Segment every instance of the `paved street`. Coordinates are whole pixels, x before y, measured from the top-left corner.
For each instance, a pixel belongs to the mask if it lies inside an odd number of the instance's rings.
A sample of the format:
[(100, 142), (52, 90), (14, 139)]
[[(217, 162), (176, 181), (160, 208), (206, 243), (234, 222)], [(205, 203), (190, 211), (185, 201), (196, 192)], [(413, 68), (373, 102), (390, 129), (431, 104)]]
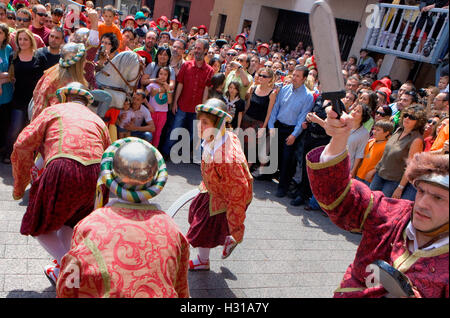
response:
[[(277, 184), (265, 181), (255, 181), (254, 190), (254, 199), (247, 212), (245, 239), (227, 260), (220, 259), (221, 247), (211, 251), (211, 272), (189, 273), (189, 280), (191, 297), (196, 298), (208, 297), (215, 298), (269, 298), (330, 298), (340, 282), (348, 264), (352, 262), (360, 236), (342, 231), (320, 212), (305, 211), (300, 207), (290, 207), (288, 198), (279, 199), (274, 196)], [(55, 291), (43, 273), (43, 267), (51, 262), (51, 258), (33, 238), (20, 235), (19, 231), (22, 217), (25, 211), (28, 195), (21, 201), (13, 201), (12, 196), (12, 185), (11, 166), (0, 164), (0, 298), (56, 297)], [(183, 164), (175, 165), (169, 162), (168, 167), (170, 178), (165, 188), (155, 201), (165, 210), (182, 194), (196, 187), (201, 179), (199, 165)], [(189, 208), (185, 206), (175, 217), (176, 222), (185, 234), (188, 228), (187, 217)], [(191, 249), (191, 255), (196, 255), (196, 249)]]

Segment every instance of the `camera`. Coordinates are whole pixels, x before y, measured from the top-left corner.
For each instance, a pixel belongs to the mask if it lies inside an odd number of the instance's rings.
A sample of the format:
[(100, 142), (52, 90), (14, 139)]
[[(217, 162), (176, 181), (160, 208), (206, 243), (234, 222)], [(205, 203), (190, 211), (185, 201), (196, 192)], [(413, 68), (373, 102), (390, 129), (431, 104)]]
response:
[(427, 89), (421, 88), (417, 91), (417, 94), (422, 98), (426, 97), (428, 94), (426, 90)]
[(280, 70), (277, 70), (276, 73), (276, 75), (284, 76), (288, 75), (286, 73)]

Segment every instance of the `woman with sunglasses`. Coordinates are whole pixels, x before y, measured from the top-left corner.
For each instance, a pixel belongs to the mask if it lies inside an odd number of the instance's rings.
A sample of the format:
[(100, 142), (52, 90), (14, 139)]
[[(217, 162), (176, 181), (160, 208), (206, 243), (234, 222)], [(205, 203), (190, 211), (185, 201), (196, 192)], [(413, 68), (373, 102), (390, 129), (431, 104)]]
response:
[[(425, 124), (424, 141), (425, 147), (424, 151), (426, 152), (430, 151), (431, 148), (438, 135), (441, 124), (445, 119), (446, 118), (440, 118), (437, 114), (433, 116), (431, 116), (428, 120), (426, 126)], [(446, 117), (447, 119), (448, 121), (448, 117)]]
[(392, 116), (392, 110), (388, 105), (384, 105), (378, 107), (375, 113), (375, 122), (377, 122), (383, 120), (390, 121), (390, 117)]
[(371, 191), (382, 191), (386, 196), (398, 199), (402, 198), (413, 201), (415, 200), (416, 191), (412, 185), (408, 182), (404, 173), (408, 159), (413, 157), (417, 153), (422, 152), (424, 148), (423, 134), (425, 126), (427, 122), (427, 115), (425, 110), (420, 104), (413, 104), (404, 109), (400, 118), (400, 126), (388, 141), (385, 148), (382, 158), (376, 167), (376, 173), (370, 186)]
[[(246, 109), (242, 120), (241, 127), (244, 131), (247, 129), (251, 129), (255, 130), (255, 135), (258, 139), (263, 137), (267, 132), (267, 127), (277, 95), (277, 91), (274, 87), (274, 73), (272, 69), (266, 68), (262, 68), (256, 73), (258, 74), (257, 79), (259, 83), (258, 85), (254, 86), (249, 90), (246, 102)], [(252, 147), (256, 147), (256, 140), (252, 140), (248, 137), (243, 140), (246, 145), (248, 146), (244, 147), (247, 160), (249, 159), (250, 150), (255, 151)], [(249, 162), (249, 167), (252, 167), (254, 162)]]
[(11, 63), (9, 73), (13, 81), (14, 87), (14, 91), (11, 103), (11, 114), (9, 127), (7, 135), (6, 150), (2, 163), (10, 163), (10, 156), (12, 152), (14, 143), (22, 129), (28, 124), (27, 112), (29, 103), (33, 96), (33, 92), (36, 85), (43, 74), (44, 69), (42, 62), (35, 54), (37, 49), (35, 40), (31, 31), (27, 29), (19, 29), (16, 34), (16, 46), (18, 50), (11, 54)]

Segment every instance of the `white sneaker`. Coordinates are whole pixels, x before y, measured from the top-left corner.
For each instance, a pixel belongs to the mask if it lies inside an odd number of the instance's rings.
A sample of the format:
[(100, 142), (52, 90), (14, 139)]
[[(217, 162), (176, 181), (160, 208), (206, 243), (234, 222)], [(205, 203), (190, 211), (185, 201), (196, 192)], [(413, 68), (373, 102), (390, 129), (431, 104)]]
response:
[(56, 264), (54, 265), (49, 265), (44, 267), (44, 273), (54, 287), (56, 284), (60, 269), (60, 266), (55, 259), (52, 261)]
[(189, 271), (209, 271), (210, 269), (209, 259), (205, 262), (202, 262), (199, 257), (198, 255), (197, 258), (197, 259), (189, 261)]

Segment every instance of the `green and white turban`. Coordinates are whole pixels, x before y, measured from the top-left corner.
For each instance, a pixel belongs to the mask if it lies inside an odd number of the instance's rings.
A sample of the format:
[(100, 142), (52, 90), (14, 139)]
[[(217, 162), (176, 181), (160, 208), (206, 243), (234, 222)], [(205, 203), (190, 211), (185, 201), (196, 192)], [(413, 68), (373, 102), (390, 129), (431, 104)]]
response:
[[(145, 203), (159, 194), (165, 186), (168, 178), (168, 174), (165, 162), (161, 154), (153, 145), (142, 139), (134, 137), (129, 137), (115, 141), (112, 145), (107, 148), (102, 157), (100, 176), (97, 183), (97, 191), (95, 208), (99, 208), (103, 206), (103, 200), (102, 185), (106, 185), (109, 190), (120, 199), (124, 200), (131, 203)], [(129, 160), (129, 167), (124, 167), (134, 172), (147, 171), (155, 168), (156, 174), (147, 174), (146, 178), (151, 178), (144, 184), (140, 184), (128, 182), (126, 178), (118, 170), (114, 165), (114, 160), (122, 147), (133, 144), (134, 143), (141, 143), (137, 146), (142, 146), (138, 150), (150, 151), (156, 160), (156, 167), (152, 167), (151, 163), (145, 160), (139, 159), (139, 164), (150, 165), (144, 169), (135, 169), (133, 165), (136, 161)], [(142, 155), (143, 159), (147, 157)], [(121, 162), (127, 162), (125, 159)], [(136, 156), (140, 156), (138, 153)]]
[(76, 82), (72, 82), (61, 88), (56, 91), (56, 94), (58, 98), (61, 103), (65, 103), (67, 100), (67, 96), (70, 95), (78, 95), (83, 97), (86, 98), (88, 104), (86, 105), (88, 106), (92, 105), (94, 102), (94, 97), (88, 90), (85, 86), (80, 83)]
[(69, 42), (62, 47), (61, 52), (61, 57), (59, 61), (59, 65), (64, 68), (68, 68), (73, 65), (77, 63), (82, 59), (86, 52), (86, 49), (83, 43), (77, 43)]
[(218, 117), (219, 119), (215, 128), (217, 128), (221, 135), (225, 135), (226, 123), (231, 123), (233, 117), (227, 112), (220, 108), (226, 108), (226, 105), (221, 100), (214, 98), (211, 99), (207, 100), (205, 104), (197, 105), (195, 109), (197, 113), (199, 112), (203, 112), (212, 114)]

